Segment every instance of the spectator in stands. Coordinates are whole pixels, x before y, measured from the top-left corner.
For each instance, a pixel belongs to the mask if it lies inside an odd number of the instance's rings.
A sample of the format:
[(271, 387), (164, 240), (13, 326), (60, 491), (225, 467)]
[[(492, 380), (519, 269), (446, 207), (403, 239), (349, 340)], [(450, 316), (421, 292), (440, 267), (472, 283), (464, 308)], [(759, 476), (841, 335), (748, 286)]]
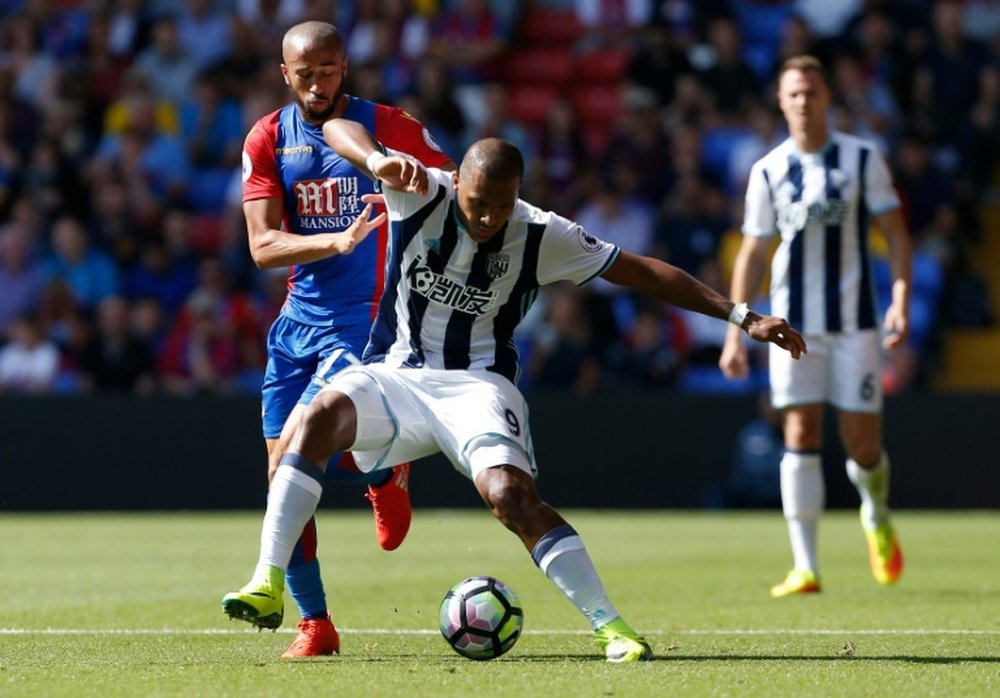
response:
[(667, 25), (657, 23), (645, 26), (638, 36), (637, 48), (629, 64), (627, 75), (627, 81), (633, 85), (646, 88), (655, 91), (660, 108), (673, 103), (678, 77), (691, 73), (692, 68), (685, 53), (676, 47)]
[(161, 120), (164, 115), (156, 98), (139, 84), (129, 97), (126, 125), (120, 133), (110, 131), (102, 139), (90, 164), (90, 179), (95, 182), (113, 175), (120, 177), (143, 199), (150, 197), (160, 203), (180, 202), (185, 198), (190, 172), (190, 166), (185, 145), (176, 135), (176, 128), (165, 128)]
[(232, 46), (230, 18), (218, 9), (219, 4), (213, 0), (185, 0), (177, 18), (177, 29), (178, 41), (184, 52), (193, 58), (198, 70), (202, 71), (217, 64), (228, 56)]
[[(689, 171), (681, 174), (673, 191), (662, 203), (654, 227), (654, 240), (651, 246), (659, 257), (695, 276), (706, 262), (716, 257), (720, 240), (728, 225), (724, 198), (719, 190), (706, 183), (698, 171)], [(717, 285), (708, 284), (713, 288), (721, 291)]]
[(738, 121), (740, 114), (744, 113), (755, 99), (757, 91), (757, 75), (742, 56), (742, 41), (738, 26), (731, 18), (719, 17), (711, 22), (709, 29), (709, 44), (711, 51), (711, 59), (708, 65), (699, 67), (698, 72), (700, 81), (706, 89), (719, 116), (727, 123)]
[(118, 292), (120, 283), (119, 272), (112, 259), (107, 253), (91, 245), (86, 230), (80, 221), (72, 217), (64, 216), (56, 220), (52, 227), (52, 252), (43, 262), (43, 273), (46, 284), (58, 279), (66, 282), (76, 303), (84, 309), (94, 309), (101, 300)]
[(189, 395), (206, 392), (215, 393), (230, 392), (238, 372), (240, 355), (238, 343), (232, 327), (221, 314), (221, 301), (207, 290), (190, 295), (183, 311), (176, 316), (166, 338), (158, 363), (158, 369), (164, 389), (170, 394)]
[(187, 148), (189, 162), (195, 167), (203, 169), (232, 168), (238, 166), (242, 147), (243, 121), (239, 103), (225, 95), (221, 88), (220, 74), (216, 69), (199, 73), (196, 79), (194, 90), (179, 106), (180, 126), (180, 135)]
[(88, 393), (100, 392), (127, 393), (139, 395), (148, 395), (154, 390), (154, 358), (148, 345), (140, 338), (135, 335), (131, 327), (131, 309), (128, 301), (120, 296), (108, 296), (97, 307), (96, 333), (83, 348), (78, 359), (81, 389)]
[(145, 77), (156, 96), (166, 100), (176, 107), (182, 103), (192, 92), (200, 64), (183, 46), (180, 39), (177, 18), (172, 15), (163, 15), (155, 21), (152, 30), (152, 44), (143, 50), (136, 56), (134, 68), (138, 73)]
[[(572, 103), (565, 96), (552, 101), (540, 130), (537, 156), (541, 165), (539, 174), (544, 177), (551, 189), (552, 209), (563, 215), (572, 215), (578, 208), (583, 197), (580, 174), (586, 172), (590, 160), (587, 143), (576, 111)], [(594, 157), (601, 155), (593, 152)]]
[(537, 388), (568, 388), (581, 395), (589, 394), (599, 386), (602, 374), (604, 343), (596, 336), (589, 320), (585, 298), (586, 291), (572, 284), (556, 284), (550, 288), (547, 294), (543, 325), (537, 330), (529, 354), (527, 373), (531, 385)]
[(621, 0), (617, 2), (607, 2), (603, 0), (573, 0), (577, 19), (585, 29), (585, 33), (578, 42), (578, 48), (584, 51), (607, 47), (630, 47), (637, 43), (637, 38), (643, 27), (649, 23), (653, 16), (653, 4), (642, 0)]
[(471, 125), (466, 131), (463, 141), (463, 147), (468, 147), (472, 142), (487, 137), (497, 137), (505, 139), (515, 144), (523, 154), (526, 160), (534, 160), (537, 154), (536, 144), (532, 134), (525, 125), (510, 118), (508, 114), (508, 98), (505, 86), (500, 82), (490, 82), (484, 86), (483, 99), (485, 118), (481, 123)]
[(647, 389), (663, 389), (672, 386), (684, 363), (687, 341), (686, 330), (676, 309), (657, 305), (644, 300), (638, 304), (633, 325), (609, 350), (606, 361), (608, 372), (613, 374), (616, 383)]
[(7, 333), (8, 342), (0, 350), (0, 393), (39, 394), (50, 392), (57, 375), (60, 357), (57, 345), (46, 338), (38, 317), (29, 314), (16, 317), (9, 325)]
[(427, 48), (428, 54), (443, 62), (449, 71), (455, 86), (455, 96), (468, 119), (474, 122), (481, 121), (485, 116), (481, 107), (482, 85), (502, 77), (501, 57), (507, 49), (509, 37), (505, 26), (494, 13), (488, 0), (458, 0), (454, 11), (440, 14), (435, 20)]
[(0, 230), (0, 334), (4, 333), (6, 329), (15, 318), (28, 315), (38, 310), (40, 305), (44, 283), (41, 266), (33, 257), (31, 234), (16, 222), (10, 222)]
[(427, 56), (419, 62), (416, 68), (415, 81), (415, 101), (417, 105), (416, 112), (411, 111), (435, 137), (444, 152), (460, 152), (461, 140), (468, 125), (465, 113), (456, 100), (453, 84), (446, 64), (441, 60), (432, 56)]
[(22, 12), (8, 19), (3, 27), (2, 42), (2, 54), (5, 62), (13, 70), (13, 93), (20, 99), (37, 109), (41, 109), (55, 98), (59, 91), (60, 65), (54, 56), (44, 50), (40, 43), (42, 29), (32, 15)]
[(672, 184), (669, 174), (665, 176), (663, 164), (671, 162), (671, 144), (665, 131), (655, 93), (643, 88), (634, 88), (626, 91), (622, 98), (622, 113), (613, 128), (601, 166), (605, 172), (612, 172), (620, 168), (626, 168), (637, 173), (641, 187), (639, 194), (648, 205), (655, 205), (668, 192)]

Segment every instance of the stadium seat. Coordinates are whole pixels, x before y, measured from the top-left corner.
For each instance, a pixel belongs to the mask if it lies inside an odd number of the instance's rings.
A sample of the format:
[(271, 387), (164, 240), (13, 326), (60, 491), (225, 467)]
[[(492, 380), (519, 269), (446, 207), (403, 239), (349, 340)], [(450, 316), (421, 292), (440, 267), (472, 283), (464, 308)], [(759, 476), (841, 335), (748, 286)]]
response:
[(510, 84), (521, 85), (543, 84), (559, 87), (565, 85), (574, 77), (574, 60), (569, 52), (561, 49), (541, 48), (529, 48), (511, 52), (505, 70), (505, 77)]
[(570, 97), (583, 125), (609, 124), (617, 118), (621, 110), (621, 91), (618, 86), (606, 85), (579, 87), (572, 91)]
[(618, 84), (626, 74), (632, 58), (631, 52), (624, 49), (605, 49), (589, 51), (577, 57), (574, 77), (578, 85), (591, 85)]
[(567, 47), (575, 42), (583, 34), (583, 29), (572, 8), (565, 8), (534, 6), (526, 10), (517, 30), (517, 38), (524, 44), (544, 45), (548, 47)]
[(550, 86), (528, 85), (524, 86), (511, 86), (508, 95), (508, 115), (511, 120), (518, 121), (531, 125), (538, 125), (546, 119), (550, 108), (559, 95), (559, 91), (555, 88)]

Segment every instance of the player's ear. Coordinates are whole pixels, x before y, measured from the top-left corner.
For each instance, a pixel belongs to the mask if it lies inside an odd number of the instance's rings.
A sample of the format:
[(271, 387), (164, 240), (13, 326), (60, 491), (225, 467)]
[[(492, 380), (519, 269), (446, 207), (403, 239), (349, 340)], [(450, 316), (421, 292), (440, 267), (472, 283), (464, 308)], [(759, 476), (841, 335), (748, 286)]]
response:
[(453, 184), (456, 191), (457, 191), (458, 187), (459, 179), (459, 170), (457, 169), (452, 172), (453, 180)]
[(287, 66), (284, 63), (280, 64), (280, 68), (284, 81), (286, 85), (290, 86), (290, 79), (289, 79)]

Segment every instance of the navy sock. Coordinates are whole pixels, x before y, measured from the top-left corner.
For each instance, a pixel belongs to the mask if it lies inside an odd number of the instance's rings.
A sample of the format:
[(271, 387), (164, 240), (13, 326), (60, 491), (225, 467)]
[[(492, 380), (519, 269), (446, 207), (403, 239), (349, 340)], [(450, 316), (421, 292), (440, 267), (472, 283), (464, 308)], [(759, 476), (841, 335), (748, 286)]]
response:
[(288, 569), (286, 573), (286, 580), (289, 590), (299, 609), (301, 617), (305, 619), (327, 618), (327, 608), (324, 589), (321, 578), (319, 560), (314, 558), (309, 562)]
[(336, 453), (328, 460), (325, 478), (326, 483), (347, 484), (359, 484), (377, 486), (384, 484), (390, 480), (393, 474), (393, 470), (376, 470), (370, 473), (363, 473), (357, 469), (350, 454)]

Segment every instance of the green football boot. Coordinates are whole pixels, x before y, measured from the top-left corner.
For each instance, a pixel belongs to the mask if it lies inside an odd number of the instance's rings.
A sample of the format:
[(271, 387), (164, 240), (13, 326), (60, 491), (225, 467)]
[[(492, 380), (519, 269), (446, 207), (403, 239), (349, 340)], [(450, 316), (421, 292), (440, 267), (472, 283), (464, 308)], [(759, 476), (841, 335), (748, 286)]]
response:
[(599, 646), (604, 650), (607, 661), (613, 663), (635, 662), (653, 659), (653, 653), (649, 644), (623, 619), (619, 617), (613, 621), (595, 630), (595, 639)]
[(283, 607), (284, 571), (274, 566), (268, 566), (257, 570), (252, 580), (238, 591), (225, 595), (222, 601), (223, 611), (231, 618), (245, 621), (259, 628), (277, 629), (283, 621)]

